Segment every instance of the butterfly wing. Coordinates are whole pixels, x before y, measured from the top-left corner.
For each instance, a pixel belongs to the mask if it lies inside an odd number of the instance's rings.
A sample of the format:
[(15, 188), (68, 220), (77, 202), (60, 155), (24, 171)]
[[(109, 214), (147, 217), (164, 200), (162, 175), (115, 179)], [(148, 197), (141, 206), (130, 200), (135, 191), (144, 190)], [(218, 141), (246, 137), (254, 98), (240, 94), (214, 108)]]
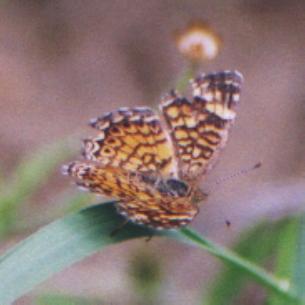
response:
[(98, 162), (105, 166), (120, 167), (129, 171), (153, 171), (167, 176), (174, 175), (177, 171), (175, 156), (169, 137), (163, 129), (158, 116), (149, 108), (145, 107), (138, 107), (134, 108), (121, 108), (117, 111), (109, 113), (91, 121), (91, 126), (100, 131), (97, 137), (84, 140), (84, 155), (87, 160)]
[(77, 184), (82, 187), (93, 192), (115, 198), (119, 200), (117, 206), (119, 213), (136, 223), (143, 224), (156, 228), (176, 228), (188, 224), (195, 216), (198, 212), (198, 208), (191, 204), (189, 196), (174, 196), (163, 192), (158, 189), (155, 183), (162, 177), (152, 176), (147, 174), (131, 172), (120, 167), (104, 166), (95, 162), (88, 161), (86, 162), (80, 162), (76, 161), (71, 163), (63, 168), (63, 173), (74, 178)]
[(131, 172), (120, 167), (115, 167), (107, 165), (105, 166), (96, 162), (86, 161), (84, 162), (76, 161), (71, 163), (63, 168), (63, 174), (71, 176), (75, 180), (76, 184), (85, 189), (95, 193), (122, 200), (129, 201), (137, 197), (141, 200), (147, 200), (151, 195), (151, 189), (144, 184), (140, 182), (139, 178), (135, 172)]
[(225, 71), (200, 76), (192, 82), (193, 92), (193, 100), (190, 101), (172, 92), (162, 100), (161, 109), (169, 130), (172, 140), (174, 144), (179, 165), (179, 175), (182, 179), (194, 181), (198, 176), (206, 173), (212, 166), (220, 150), (226, 143), (230, 127), (234, 121), (236, 114), (234, 109), (239, 100), (242, 78), (241, 74), (235, 71)]
[[(133, 108), (121, 108), (117, 111), (107, 114), (92, 121), (90, 125), (100, 131), (97, 137), (84, 140), (84, 162), (74, 162), (64, 168), (64, 173), (74, 178), (77, 184), (93, 192), (118, 199), (118, 211), (132, 221), (158, 228), (175, 228), (188, 224), (198, 212), (198, 208), (192, 204), (194, 191), (179, 194), (176, 184), (186, 185), (184, 181), (165, 178), (171, 176), (178, 177), (187, 182), (195, 183), (198, 176), (204, 174), (212, 165), (219, 151), (226, 143), (229, 129), (235, 118), (234, 108), (239, 99), (240, 86), (242, 78), (238, 72), (225, 71), (218, 73), (203, 75), (193, 81), (193, 100), (189, 101), (173, 92), (162, 101), (161, 109), (170, 133), (163, 129), (159, 119), (151, 109), (145, 107)], [(164, 188), (164, 184), (171, 180), (171, 187), (167, 189), (168, 185)]]

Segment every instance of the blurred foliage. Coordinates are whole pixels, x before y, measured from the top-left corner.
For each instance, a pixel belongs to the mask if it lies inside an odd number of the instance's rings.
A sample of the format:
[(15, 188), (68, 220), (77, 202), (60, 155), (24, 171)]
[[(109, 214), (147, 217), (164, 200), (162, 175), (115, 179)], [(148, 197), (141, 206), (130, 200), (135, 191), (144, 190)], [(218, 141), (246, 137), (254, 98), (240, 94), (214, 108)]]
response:
[(297, 237), (296, 248), (295, 263), (294, 268), (293, 281), (295, 284), (298, 295), (305, 299), (305, 214), (303, 214), (297, 219), (298, 225), (297, 231), (296, 233)]
[(157, 257), (151, 253), (144, 250), (140, 250), (132, 257), (131, 262), (129, 268), (129, 273), (132, 281), (134, 285), (134, 288), (137, 293), (138, 304), (145, 305), (160, 305), (159, 295), (159, 291), (161, 287), (162, 283), (162, 271), (160, 258)]
[(101, 300), (98, 300), (87, 298), (75, 296), (62, 295), (54, 294), (50, 294), (46, 295), (42, 295), (37, 298), (35, 304), (38, 305), (98, 305), (109, 304), (99, 301)]
[(64, 212), (64, 214), (69, 213), (75, 212), (86, 206), (88, 206), (95, 198), (92, 194), (84, 192), (79, 192), (71, 194), (71, 192), (67, 192), (69, 193), (60, 194), (60, 198), (56, 199), (58, 200), (56, 201), (63, 202)]
[[(234, 248), (235, 251), (255, 263), (266, 265), (269, 269), (273, 269), (276, 276), (280, 279), (283, 289), (294, 291), (299, 298), (304, 298), (305, 278), (305, 262), (304, 257), (305, 236), (304, 223), (305, 215), (300, 216), (292, 216), (280, 220), (261, 223), (257, 225), (242, 236)], [(236, 267), (232, 266), (223, 269), (211, 286), (208, 297), (204, 297), (201, 303), (206, 305), (235, 304), (243, 304), (240, 300), (242, 297), (247, 299), (246, 289), (249, 283), (243, 274)], [(277, 295), (273, 294), (267, 294), (266, 304), (273, 305), (295, 304), (295, 301), (291, 301), (281, 298)], [(258, 292), (259, 286), (254, 289)], [(304, 300), (298, 304), (304, 304)]]
[(1, 185), (0, 196), (0, 238), (4, 236), (11, 230), (16, 221), (16, 216), (17, 208), (35, 193), (47, 180), (54, 171), (55, 166), (61, 162), (70, 154), (66, 144), (62, 142), (45, 147), (24, 160), (19, 164), (10, 178)]
[[(236, 246), (234, 248), (235, 251), (241, 255), (256, 263), (261, 263), (266, 257), (270, 256), (276, 243), (275, 235), (278, 232), (271, 230), (272, 226), (264, 224), (259, 225), (243, 236)], [(232, 266), (224, 268), (224, 269), (216, 280), (212, 287), (208, 300), (204, 300), (202, 304), (216, 305), (219, 304), (235, 304), (238, 297), (238, 293), (241, 291), (245, 284), (245, 276)]]
[[(2, 179), (0, 190), (0, 239), (3, 238), (14, 231), (17, 222), (18, 212), (18, 208), (24, 206), (29, 199), (46, 184), (55, 171), (60, 171), (60, 164), (71, 155), (71, 147), (74, 143), (65, 139), (54, 144), (47, 145), (21, 161), (8, 179), (4, 180)], [(69, 195), (60, 201), (64, 203), (63, 206), (67, 206), (68, 211), (80, 208), (89, 201), (89, 195), (78, 192), (78, 194), (74, 196)], [(21, 223), (20, 219), (18, 219), (18, 223)]]
[[(278, 277), (283, 279), (283, 285), (285, 285), (289, 288), (295, 289), (298, 296), (304, 299), (305, 293), (305, 258), (304, 254), (305, 240), (305, 232), (304, 227), (305, 215), (303, 214), (287, 219), (280, 233), (276, 250), (275, 261), (275, 273)], [(271, 295), (268, 299), (268, 305), (285, 305), (288, 304), (275, 295)]]

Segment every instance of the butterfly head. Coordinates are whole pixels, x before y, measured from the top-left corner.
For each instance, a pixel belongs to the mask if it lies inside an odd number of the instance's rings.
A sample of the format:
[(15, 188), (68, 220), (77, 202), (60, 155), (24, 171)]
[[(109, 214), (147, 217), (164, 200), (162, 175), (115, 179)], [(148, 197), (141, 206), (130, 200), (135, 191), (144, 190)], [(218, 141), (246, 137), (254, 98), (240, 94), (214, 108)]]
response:
[(173, 197), (174, 198), (188, 198), (186, 199), (192, 203), (192, 204), (196, 206), (201, 202), (206, 199), (207, 195), (206, 193), (205, 193), (196, 186), (193, 187), (192, 185), (182, 180), (173, 178), (168, 178), (170, 179), (159, 180), (156, 186), (158, 190), (159, 191), (165, 195), (169, 195)]
[(157, 182), (157, 189), (162, 193), (175, 197), (186, 197), (189, 195), (190, 191), (190, 186), (185, 182), (181, 180), (173, 178), (168, 178), (170, 179), (163, 179)]

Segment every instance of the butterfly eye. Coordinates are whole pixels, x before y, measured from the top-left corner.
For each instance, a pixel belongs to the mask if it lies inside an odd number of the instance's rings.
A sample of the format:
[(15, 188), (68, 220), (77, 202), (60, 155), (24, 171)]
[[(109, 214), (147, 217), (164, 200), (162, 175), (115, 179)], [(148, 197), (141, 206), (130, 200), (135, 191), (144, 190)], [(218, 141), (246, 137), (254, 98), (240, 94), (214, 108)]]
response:
[(184, 182), (183, 181), (171, 178), (166, 181), (168, 188), (172, 194), (180, 196), (186, 196), (188, 192), (189, 188), (189, 186)]

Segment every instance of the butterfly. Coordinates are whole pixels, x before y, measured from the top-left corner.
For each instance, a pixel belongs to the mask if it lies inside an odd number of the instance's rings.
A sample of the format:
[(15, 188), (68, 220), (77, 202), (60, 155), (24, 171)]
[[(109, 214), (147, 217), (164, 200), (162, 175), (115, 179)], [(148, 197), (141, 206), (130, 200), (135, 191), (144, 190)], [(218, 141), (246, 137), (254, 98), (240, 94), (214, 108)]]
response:
[(173, 229), (188, 225), (199, 212), (199, 202), (205, 199), (206, 195), (200, 190), (200, 180), (212, 168), (219, 153), (227, 141), (229, 130), (235, 120), (236, 115), (235, 108), (240, 98), (240, 89), (243, 78), (238, 71), (223, 71), (214, 73), (203, 74), (191, 81), (193, 96), (191, 100), (179, 95), (176, 91), (172, 91), (161, 99), (159, 116), (153, 110), (147, 107), (120, 108), (116, 111), (110, 112), (90, 121), (90, 125), (97, 131), (96, 135), (84, 140), (83, 156), (84, 160), (71, 162), (63, 167), (63, 173), (72, 177), (76, 184), (92, 192), (118, 199), (116, 206), (119, 213), (132, 222), (159, 229)]

